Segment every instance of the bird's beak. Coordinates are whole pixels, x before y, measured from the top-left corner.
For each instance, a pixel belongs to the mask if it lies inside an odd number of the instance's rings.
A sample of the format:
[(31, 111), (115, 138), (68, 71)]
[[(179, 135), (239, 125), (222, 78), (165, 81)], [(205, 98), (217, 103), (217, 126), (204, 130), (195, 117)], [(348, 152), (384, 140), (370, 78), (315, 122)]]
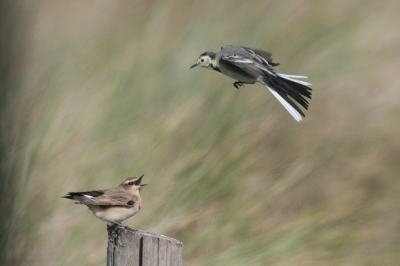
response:
[(141, 177), (139, 177), (139, 178), (135, 183), (138, 185), (142, 185), (140, 184), (142, 179), (144, 175), (143, 173)]
[(190, 69), (195, 67), (198, 66), (198, 63), (196, 63), (190, 67)]
[(142, 184), (139, 186), (143, 187), (148, 185), (147, 184)]

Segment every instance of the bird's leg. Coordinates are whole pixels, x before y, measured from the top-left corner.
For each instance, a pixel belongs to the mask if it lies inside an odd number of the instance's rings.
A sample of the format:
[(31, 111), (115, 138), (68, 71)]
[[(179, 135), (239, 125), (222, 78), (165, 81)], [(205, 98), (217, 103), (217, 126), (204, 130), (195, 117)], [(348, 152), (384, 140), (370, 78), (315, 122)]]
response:
[(244, 86), (244, 83), (239, 81), (237, 81), (233, 83), (234, 87), (239, 90), (240, 85), (241, 86)]
[(126, 228), (125, 225), (121, 224), (123, 223), (117, 222), (113, 222), (113, 223), (116, 227), (116, 229), (125, 229)]
[(119, 236), (120, 230), (126, 229), (126, 228), (122, 223), (118, 222), (107, 222), (108, 226), (112, 227), (111, 237), (109, 237), (109, 241), (111, 241), (111, 243), (116, 244), (124, 245), (124, 243), (117, 242), (119, 241)]
[[(116, 228), (113, 228), (111, 232), (112, 233), (108, 236), (108, 240), (113, 246), (115, 242), (116, 239), (117, 241), (117, 237), (118, 237), (116, 233), (115, 232)], [(109, 222), (107, 222), (107, 227), (111, 229), (111, 227), (113, 227), (113, 223)]]

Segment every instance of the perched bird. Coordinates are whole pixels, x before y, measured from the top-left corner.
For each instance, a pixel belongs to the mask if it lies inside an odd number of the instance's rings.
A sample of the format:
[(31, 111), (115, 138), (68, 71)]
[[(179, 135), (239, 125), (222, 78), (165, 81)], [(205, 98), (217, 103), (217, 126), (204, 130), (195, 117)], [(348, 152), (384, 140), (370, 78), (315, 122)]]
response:
[(118, 187), (110, 189), (81, 192), (70, 192), (62, 198), (77, 200), (76, 204), (84, 204), (92, 211), (95, 216), (108, 223), (118, 223), (136, 214), (141, 207), (141, 201), (140, 192), (141, 188), (148, 184), (141, 184), (141, 181), (144, 175), (138, 178), (132, 177), (127, 179), (121, 183)]
[(308, 109), (308, 102), (305, 98), (311, 98), (311, 88), (307, 87), (312, 84), (296, 79), (308, 78), (305, 76), (291, 75), (276, 73), (272, 68), (281, 64), (272, 61), (271, 54), (267, 52), (250, 48), (233, 45), (228, 45), (221, 48), (218, 53), (206, 52), (199, 56), (195, 64), (190, 67), (191, 68), (198, 66), (212, 69), (228, 76), (236, 80), (233, 84), (237, 89), (245, 84), (253, 84), (257, 81), (267, 87), (270, 91), (280, 102), (299, 123), (302, 119), (301, 116), (306, 117), (301, 110), (293, 101), (294, 100), (306, 109)]

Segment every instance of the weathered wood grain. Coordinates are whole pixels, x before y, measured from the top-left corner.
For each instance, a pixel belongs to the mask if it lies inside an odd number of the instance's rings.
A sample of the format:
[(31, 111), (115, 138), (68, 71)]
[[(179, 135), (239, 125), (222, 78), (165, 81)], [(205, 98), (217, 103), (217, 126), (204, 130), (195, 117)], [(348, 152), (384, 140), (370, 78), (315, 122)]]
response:
[(133, 229), (125, 226), (113, 225), (107, 225), (108, 237), (109, 238), (107, 252), (107, 266), (182, 266), (182, 252), (183, 246), (182, 242), (172, 238), (157, 234)]
[(143, 253), (142, 265), (145, 266), (149, 266), (158, 265), (159, 255), (158, 253), (159, 249), (159, 238), (153, 236), (148, 234), (144, 234), (146, 235), (143, 235)]

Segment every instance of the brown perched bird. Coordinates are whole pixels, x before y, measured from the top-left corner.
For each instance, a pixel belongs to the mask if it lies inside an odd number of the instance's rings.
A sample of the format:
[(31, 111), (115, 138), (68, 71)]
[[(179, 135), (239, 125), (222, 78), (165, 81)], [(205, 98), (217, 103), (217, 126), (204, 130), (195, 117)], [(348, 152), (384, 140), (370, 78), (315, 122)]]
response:
[(118, 187), (110, 189), (79, 192), (70, 192), (62, 198), (77, 200), (76, 204), (84, 204), (92, 211), (95, 216), (104, 221), (110, 223), (119, 223), (124, 220), (131, 217), (137, 213), (141, 207), (140, 189), (147, 184), (141, 184), (141, 181), (144, 175), (138, 178), (132, 177), (127, 179), (121, 183)]
[(296, 102), (306, 109), (308, 109), (308, 102), (307, 98), (311, 99), (311, 88), (308, 87), (310, 83), (298, 79), (308, 78), (306, 76), (292, 75), (277, 73), (272, 68), (281, 64), (273, 62), (270, 53), (263, 51), (235, 45), (228, 45), (220, 48), (222, 49), (217, 53), (211, 52), (206, 52), (200, 55), (194, 64), (189, 68), (193, 68), (198, 66), (214, 70), (226, 75), (236, 80), (233, 84), (237, 89), (245, 84), (253, 84), (257, 82), (267, 87), (270, 91), (288, 111), (296, 121), (300, 122), (305, 115), (295, 102)]

